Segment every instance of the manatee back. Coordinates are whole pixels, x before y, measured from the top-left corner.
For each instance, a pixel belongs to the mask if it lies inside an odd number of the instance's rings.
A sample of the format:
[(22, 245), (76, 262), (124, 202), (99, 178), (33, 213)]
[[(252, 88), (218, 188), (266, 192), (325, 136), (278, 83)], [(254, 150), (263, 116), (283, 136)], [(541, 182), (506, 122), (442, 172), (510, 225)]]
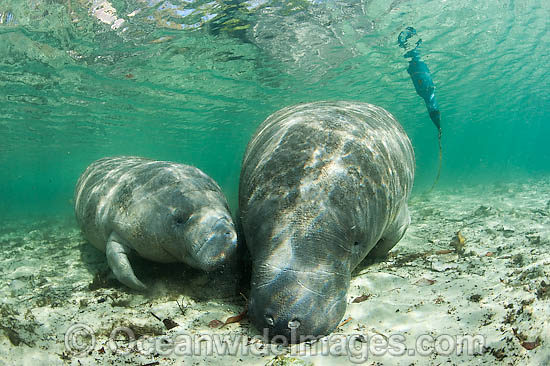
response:
[(88, 166), (77, 182), (74, 199), (76, 219), (86, 238), (100, 250), (105, 250), (106, 242), (110, 234), (114, 229), (125, 230), (129, 229), (136, 230), (139, 223), (136, 217), (131, 211), (135, 211), (144, 200), (154, 197), (163, 191), (172, 189), (177, 191), (179, 195), (188, 191), (213, 191), (216, 198), (225, 202), (225, 198), (216, 182), (197, 168), (183, 164), (179, 164), (163, 161), (156, 161), (143, 158), (122, 156), (99, 159)]
[[(239, 191), (239, 206), (241, 219), (248, 246), (264, 246), (266, 252), (270, 252), (269, 236), (279, 229), (273, 227), (283, 222), (288, 226), (315, 227), (313, 223), (320, 218), (319, 211), (330, 206), (331, 218), (339, 223), (335, 226), (343, 227), (342, 236), (360, 229), (359, 237), (365, 238), (364, 252), (352, 262), (359, 262), (372, 248), (406, 203), (412, 187), (415, 167), (414, 154), (411, 143), (403, 129), (391, 114), (379, 107), (370, 104), (338, 101), (308, 103), (285, 108), (269, 116), (259, 127), (247, 146), (242, 166)], [(258, 252), (258, 248), (251, 248), (251, 253)]]

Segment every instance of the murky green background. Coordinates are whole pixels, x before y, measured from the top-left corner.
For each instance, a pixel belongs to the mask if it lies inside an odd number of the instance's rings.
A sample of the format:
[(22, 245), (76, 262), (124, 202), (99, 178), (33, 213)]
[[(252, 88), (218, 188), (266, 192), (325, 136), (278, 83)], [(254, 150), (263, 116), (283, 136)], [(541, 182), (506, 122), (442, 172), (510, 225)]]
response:
[(432, 72), (442, 113), (444, 160), (439, 190), (459, 185), (526, 179), (550, 173), (550, 2), (542, 0), (366, 1), (209, 1), (0, 0), (0, 216), (70, 214), (75, 180), (88, 164), (99, 157), (127, 154), (182, 162), (198, 166), (221, 184), (235, 211), (240, 163), (248, 139), (264, 118), (281, 107), (300, 102), (330, 99), (362, 100), (385, 107), (399, 119), (412, 139), (417, 159), (416, 193), (429, 189), (437, 171), (437, 133), (406, 72), (407, 62), (395, 40), (405, 26), (414, 26), (423, 40), (422, 57)]

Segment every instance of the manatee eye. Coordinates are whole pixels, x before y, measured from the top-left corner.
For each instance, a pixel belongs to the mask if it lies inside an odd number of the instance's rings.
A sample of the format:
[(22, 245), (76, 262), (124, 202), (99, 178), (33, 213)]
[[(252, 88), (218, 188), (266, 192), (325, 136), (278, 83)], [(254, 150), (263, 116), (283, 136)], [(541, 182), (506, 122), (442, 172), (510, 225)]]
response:
[(360, 243), (357, 241), (356, 241), (353, 243), (354, 247), (358, 246)]
[(175, 214), (174, 215), (174, 221), (177, 225), (181, 225), (185, 224), (188, 220), (190, 216), (189, 214), (186, 214), (182, 212), (180, 212)]

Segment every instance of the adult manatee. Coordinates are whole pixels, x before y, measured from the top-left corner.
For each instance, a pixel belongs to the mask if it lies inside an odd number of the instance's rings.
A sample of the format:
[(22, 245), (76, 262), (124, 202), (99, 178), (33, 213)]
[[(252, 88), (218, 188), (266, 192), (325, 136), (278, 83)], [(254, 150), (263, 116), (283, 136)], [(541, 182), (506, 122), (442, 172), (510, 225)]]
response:
[(346, 311), (346, 299), (352, 270), (368, 255), (375, 257), (384, 256), (403, 236), (410, 222), (407, 200), (412, 187), (415, 165), (414, 153), (409, 138), (394, 117), (384, 109), (370, 104), (339, 101), (309, 103), (285, 108), (271, 115), (260, 125), (247, 146), (242, 165), (239, 192), (239, 215), (245, 240), (252, 259), (252, 273), (249, 303), (249, 317), (258, 329), (267, 329), (269, 337), (280, 336), (293, 343), (301, 341), (305, 337), (316, 337), (329, 334), (338, 324)]
[(145, 286), (134, 274), (128, 257), (132, 253), (156, 262), (183, 262), (195, 268), (209, 271), (220, 265), (235, 251), (237, 237), (226, 199), (217, 183), (196, 167), (164, 161), (155, 161), (137, 157), (115, 157), (101, 159), (92, 163), (81, 176), (76, 185), (74, 207), (77, 221), (86, 239), (97, 248), (105, 252), (109, 266), (118, 280), (131, 288), (143, 290)]

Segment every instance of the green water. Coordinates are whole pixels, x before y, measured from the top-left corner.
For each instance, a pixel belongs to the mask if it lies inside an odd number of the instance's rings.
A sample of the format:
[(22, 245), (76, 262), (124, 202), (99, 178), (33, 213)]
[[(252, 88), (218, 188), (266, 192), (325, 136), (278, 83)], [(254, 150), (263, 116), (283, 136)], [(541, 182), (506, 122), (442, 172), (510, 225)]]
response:
[(365, 101), (383, 106), (397, 117), (411, 138), (417, 156), (416, 193), (428, 189), (437, 173), (437, 133), (406, 72), (407, 62), (395, 40), (405, 26), (414, 26), (422, 39), (422, 57), (432, 71), (442, 115), (443, 141), (443, 169), (437, 190), (459, 185), (527, 178), (550, 173), (550, 149), (548, 145), (550, 114), (550, 2), (544, 0), (364, 1), (169, 1), (0, 0), (0, 216), (70, 214), (73, 189), (79, 174), (95, 159), (112, 155), (129, 154), (196, 165), (220, 183), (235, 211), (241, 158), (251, 133), (269, 114), (285, 106), (300, 102), (333, 99)]

